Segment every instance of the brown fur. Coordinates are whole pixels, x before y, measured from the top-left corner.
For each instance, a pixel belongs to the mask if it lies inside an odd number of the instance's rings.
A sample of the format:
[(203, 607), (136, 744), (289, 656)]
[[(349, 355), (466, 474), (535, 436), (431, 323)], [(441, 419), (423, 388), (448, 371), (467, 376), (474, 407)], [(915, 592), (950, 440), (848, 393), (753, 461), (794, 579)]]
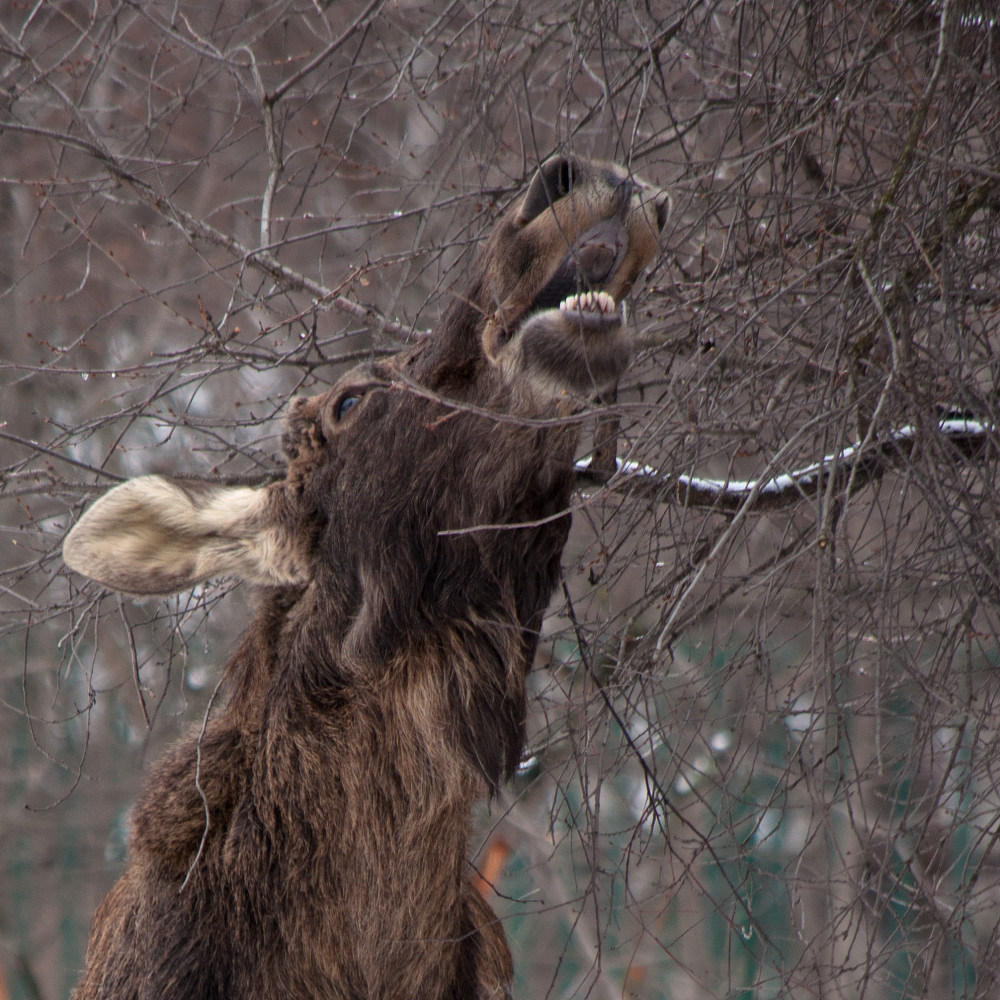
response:
[(143, 477), (115, 489), (92, 507), (65, 541), (66, 562), (107, 586), (139, 594), (175, 591), (217, 574), (234, 574), (260, 586), (260, 609), (228, 667), (226, 707), (157, 766), (135, 810), (128, 869), (98, 911), (77, 1000), (221, 1000), (225, 998), (489, 998), (509, 995), (511, 964), (504, 933), (468, 878), (471, 807), (516, 768), (524, 740), (525, 682), (566, 537), (577, 433), (575, 426), (517, 420), (565, 414), (620, 373), (630, 351), (620, 316), (556, 309), (559, 298), (594, 286), (622, 297), (652, 257), (666, 206), (664, 198), (611, 166), (557, 158), (547, 163), (484, 248), (467, 293), (447, 312), (435, 337), (392, 359), (350, 372), (325, 394), (291, 404), (283, 444), (289, 463), (286, 479), (256, 491)]

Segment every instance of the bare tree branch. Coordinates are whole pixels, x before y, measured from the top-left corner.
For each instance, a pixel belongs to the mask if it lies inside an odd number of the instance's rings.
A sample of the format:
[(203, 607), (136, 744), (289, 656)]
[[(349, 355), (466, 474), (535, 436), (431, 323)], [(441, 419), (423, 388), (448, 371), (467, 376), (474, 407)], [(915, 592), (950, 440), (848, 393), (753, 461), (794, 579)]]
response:
[[(344, 369), (433, 331), (491, 225), (551, 152), (615, 161), (672, 194), (662, 256), (629, 297), (636, 358), (612, 395), (570, 417), (594, 446), (579, 463), (563, 596), (549, 607), (528, 689), (533, 760), (476, 827), (486, 853), (495, 834), (511, 852), (492, 899), (514, 946), (520, 995), (711, 996), (988, 998), (995, 991), (1000, 893), (1000, 803), (994, 771), (1000, 742), (1000, 592), (997, 381), (1000, 352), (1000, 36), (994, 8), (977, 0), (805, 3), (524, 4), (285, 0), (249, 5), (54, 1), (0, 10), (0, 506), (0, 709), (7, 753), (0, 755), (0, 928), (9, 961), (3, 966), (13, 995), (66, 996), (72, 988), (91, 914), (121, 867), (126, 817), (148, 765), (184, 728), (205, 718), (222, 657), (246, 622), (248, 598), (224, 580), (168, 600), (118, 603), (64, 569), (60, 542), (86, 505), (113, 483), (150, 472), (252, 486), (282, 474), (282, 419), (291, 397), (324, 390)], [(432, 393), (401, 378), (395, 391)]]

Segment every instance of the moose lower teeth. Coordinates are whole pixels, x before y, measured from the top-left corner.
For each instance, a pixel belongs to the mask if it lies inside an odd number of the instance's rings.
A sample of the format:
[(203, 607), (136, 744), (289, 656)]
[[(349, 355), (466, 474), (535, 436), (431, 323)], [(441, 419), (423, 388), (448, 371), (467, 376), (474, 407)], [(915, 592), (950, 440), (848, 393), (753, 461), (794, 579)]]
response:
[(615, 298), (605, 291), (587, 292), (569, 296), (561, 303), (559, 308), (563, 311), (572, 312), (595, 312), (605, 314), (612, 313), (616, 308)]

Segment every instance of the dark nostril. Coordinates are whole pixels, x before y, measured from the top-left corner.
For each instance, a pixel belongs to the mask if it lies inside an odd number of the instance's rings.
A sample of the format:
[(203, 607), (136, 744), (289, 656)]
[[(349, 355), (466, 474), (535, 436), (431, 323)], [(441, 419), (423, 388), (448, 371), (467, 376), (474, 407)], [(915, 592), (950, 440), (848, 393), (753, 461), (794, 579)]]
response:
[(656, 211), (656, 221), (658, 230), (662, 231), (669, 217), (671, 209), (671, 201), (669, 195), (664, 192), (658, 195), (654, 202)]

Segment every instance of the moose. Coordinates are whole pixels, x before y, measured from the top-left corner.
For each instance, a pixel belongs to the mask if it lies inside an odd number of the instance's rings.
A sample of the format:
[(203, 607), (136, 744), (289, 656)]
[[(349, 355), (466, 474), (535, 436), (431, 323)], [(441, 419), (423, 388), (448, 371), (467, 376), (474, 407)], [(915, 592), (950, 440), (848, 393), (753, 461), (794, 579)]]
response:
[(503, 929), (469, 877), (470, 810), (517, 769), (525, 738), (526, 682), (569, 529), (579, 422), (566, 419), (617, 381), (631, 357), (622, 301), (654, 256), (669, 207), (668, 196), (616, 165), (560, 155), (546, 161), (499, 222), (436, 331), (394, 356), (353, 369), (320, 395), (291, 400), (282, 439), (288, 470), (281, 480), (255, 488), (156, 476), (140, 476), (109, 491), (86, 511), (64, 541), (65, 564), (107, 588), (134, 595), (166, 595), (224, 575), (254, 585), (257, 605), (251, 624), (225, 669), (222, 706), (158, 765), (133, 813), (127, 869), (97, 910), (77, 1000), (225, 1000), (250, 997), (333, 998), (497, 998), (510, 996), (513, 965)]

